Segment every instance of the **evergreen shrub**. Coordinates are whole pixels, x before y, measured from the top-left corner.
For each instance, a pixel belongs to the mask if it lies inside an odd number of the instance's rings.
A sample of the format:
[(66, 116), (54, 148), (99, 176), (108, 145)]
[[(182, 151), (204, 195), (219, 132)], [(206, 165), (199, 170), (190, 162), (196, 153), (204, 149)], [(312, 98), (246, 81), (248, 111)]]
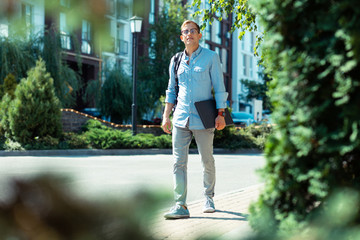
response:
[(44, 62), (41, 59), (37, 61), (36, 66), (29, 71), (27, 79), (22, 79), (15, 91), (15, 98), (11, 100), (2, 101), (9, 104), (8, 113), (2, 116), (3, 117), (2, 121), (6, 123), (3, 126), (6, 133), (12, 138), (18, 142), (25, 145), (35, 141), (36, 138), (42, 138), (49, 136), (56, 138), (60, 137), (62, 131), (61, 122), (60, 102), (56, 96), (54, 90), (53, 81), (48, 72), (47, 74)]
[[(270, 95), (274, 110), (271, 116), (276, 127), (267, 144), (265, 150), (267, 162), (262, 174), (266, 182), (265, 189), (257, 203), (251, 207), (251, 226), (262, 232), (278, 230), (285, 232), (301, 227), (311, 216), (314, 211), (325, 206), (331, 193), (338, 188), (350, 187), (360, 191), (360, 66), (359, 62), (360, 58), (360, 12), (354, 0), (334, 0), (330, 2), (326, 0), (290, 0), (286, 1), (272, 0), (257, 0), (251, 2), (256, 10), (266, 33), (262, 51), (266, 68), (273, 79), (270, 83)], [(360, 223), (359, 210), (355, 208), (356, 214), (352, 221)], [(269, 218), (261, 224), (261, 220), (266, 214)]]
[(137, 136), (132, 136), (132, 132), (129, 130), (125, 131), (115, 130), (109, 127), (102, 125), (99, 121), (93, 120), (89, 120), (85, 125), (83, 129), (85, 132), (83, 133), (91, 146), (91, 147), (99, 149), (111, 149), (144, 148), (171, 148), (171, 136), (167, 135), (155, 136), (151, 134), (145, 134), (141, 133), (136, 135)]
[(4, 80), (4, 82), (1, 86), (1, 93), (0, 114), (0, 134), (4, 136), (5, 136), (5, 130), (3, 129), (7, 129), (9, 128), (9, 124), (6, 120), (8, 117), (8, 112), (10, 103), (15, 97), (14, 93), (17, 85), (17, 83), (14, 75), (10, 73), (11, 74), (8, 74)]

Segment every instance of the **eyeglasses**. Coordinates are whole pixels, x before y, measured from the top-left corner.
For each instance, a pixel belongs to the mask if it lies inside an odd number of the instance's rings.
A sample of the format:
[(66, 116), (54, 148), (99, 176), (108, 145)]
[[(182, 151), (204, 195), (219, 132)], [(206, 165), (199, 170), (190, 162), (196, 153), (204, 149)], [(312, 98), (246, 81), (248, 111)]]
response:
[(197, 33), (197, 29), (196, 28), (192, 28), (194, 29), (186, 30), (181, 31), (182, 34), (186, 36), (187, 35), (190, 33), (192, 34)]

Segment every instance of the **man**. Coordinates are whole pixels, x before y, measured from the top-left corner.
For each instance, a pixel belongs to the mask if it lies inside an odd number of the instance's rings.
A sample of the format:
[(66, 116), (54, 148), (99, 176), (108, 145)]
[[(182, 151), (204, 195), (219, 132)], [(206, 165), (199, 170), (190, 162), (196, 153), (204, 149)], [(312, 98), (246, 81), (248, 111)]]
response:
[[(228, 94), (225, 89), (222, 70), (219, 57), (215, 52), (201, 47), (199, 43), (202, 36), (198, 24), (187, 19), (181, 26), (181, 34), (180, 39), (185, 45), (185, 49), (181, 59), (179, 59), (180, 63), (177, 73), (179, 90), (177, 97), (175, 90), (174, 61), (174, 56), (171, 60), (169, 69), (170, 77), (167, 91), (166, 92), (165, 107), (162, 124), (162, 129), (168, 134), (172, 133), (174, 165), (174, 195), (176, 204), (164, 217), (168, 219), (186, 218), (190, 217), (189, 211), (186, 204), (187, 188), (187, 166), (189, 146), (194, 135), (204, 168), (203, 174), (204, 194), (206, 199), (203, 211), (206, 213), (211, 213), (215, 212), (215, 208), (213, 199), (215, 182), (215, 166), (213, 154), (213, 141), (215, 129), (205, 129), (194, 105), (195, 102), (212, 99), (212, 88), (214, 88), (216, 104), (219, 114), (215, 120), (215, 128), (221, 131), (225, 126), (224, 111)], [(177, 98), (177, 105), (173, 117), (173, 130), (171, 127), (170, 114)]]

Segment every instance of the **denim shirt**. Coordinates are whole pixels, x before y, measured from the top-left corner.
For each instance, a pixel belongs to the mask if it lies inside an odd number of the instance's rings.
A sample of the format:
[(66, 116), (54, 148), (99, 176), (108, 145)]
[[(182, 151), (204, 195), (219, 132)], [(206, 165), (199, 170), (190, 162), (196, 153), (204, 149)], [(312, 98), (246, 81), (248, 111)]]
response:
[[(214, 88), (216, 105), (217, 109), (222, 108), (226, 108), (226, 102), (228, 95), (225, 89), (222, 70), (218, 54), (216, 52), (200, 47), (194, 52), (190, 58), (186, 55), (185, 50), (182, 57), (178, 71), (179, 89), (177, 106), (173, 115), (173, 126), (192, 129), (197, 130), (204, 129), (203, 125), (194, 104), (195, 102), (212, 99), (212, 88)], [(169, 68), (169, 73), (170, 77), (166, 94), (165, 102), (174, 104), (176, 99), (175, 88), (174, 61), (174, 56), (171, 60)], [(190, 60), (189, 65), (186, 62)]]

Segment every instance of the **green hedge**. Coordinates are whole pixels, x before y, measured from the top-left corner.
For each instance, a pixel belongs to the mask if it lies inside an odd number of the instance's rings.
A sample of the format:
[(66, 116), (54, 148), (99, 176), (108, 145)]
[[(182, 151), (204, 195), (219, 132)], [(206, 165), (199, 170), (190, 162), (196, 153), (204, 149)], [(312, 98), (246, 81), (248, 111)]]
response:
[[(134, 136), (130, 130), (125, 131), (117, 130), (111, 128), (103, 125), (98, 121), (94, 120), (89, 120), (83, 127), (81, 133), (65, 133), (59, 138), (55, 138), (48, 136), (41, 138), (36, 138), (29, 144), (23, 145), (5, 138), (5, 137), (0, 138), (0, 148), (8, 150), (37, 149), (138, 149), (153, 148), (168, 149), (172, 147), (172, 142), (171, 135), (165, 134), (158, 136), (151, 134), (147, 134), (141, 133)], [(271, 128), (266, 125), (255, 125), (242, 129), (238, 129), (234, 127), (228, 127), (221, 131), (215, 131), (214, 148), (222, 148), (234, 150), (239, 149), (264, 149), (265, 141), (267, 137), (271, 132)], [(193, 141), (191, 147), (196, 148), (195, 140)]]
[[(251, 212), (251, 225), (257, 230), (266, 234), (278, 230), (279, 234), (303, 227), (318, 209), (326, 208), (331, 194), (337, 188), (350, 187), (360, 192), (360, 46), (360, 12), (355, 0), (319, 0), (315, 1), (307, 0), (252, 0), (266, 34), (262, 50), (266, 68), (273, 79), (270, 83), (270, 95), (273, 106), (272, 120), (276, 123), (277, 127), (269, 140), (265, 151), (267, 160), (263, 173), (266, 184), (265, 190)], [(360, 224), (360, 211), (354, 208), (355, 214), (352, 224)], [(260, 224), (265, 215), (269, 217)]]

